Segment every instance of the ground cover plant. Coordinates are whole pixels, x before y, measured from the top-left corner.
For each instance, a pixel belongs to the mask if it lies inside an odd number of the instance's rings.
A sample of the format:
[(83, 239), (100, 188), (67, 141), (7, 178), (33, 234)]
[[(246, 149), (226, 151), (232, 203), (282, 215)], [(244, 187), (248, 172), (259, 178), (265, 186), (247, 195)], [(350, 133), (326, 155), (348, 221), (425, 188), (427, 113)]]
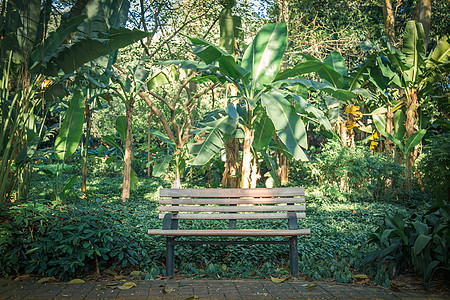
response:
[[(10, 213), (2, 217), (0, 249), (2, 253), (2, 276), (12, 276), (27, 273), (58, 277), (62, 280), (68, 280), (85, 274), (113, 270), (120, 272), (121, 268), (132, 265), (135, 269), (143, 271), (143, 278), (154, 278), (165, 275), (165, 239), (157, 236), (148, 236), (145, 229), (162, 227), (158, 216), (158, 189), (162, 186), (170, 186), (169, 182), (156, 179), (145, 179), (140, 182), (135, 195), (125, 204), (120, 204), (120, 194), (121, 182), (119, 177), (107, 178), (91, 178), (86, 199), (73, 198), (60, 202), (38, 199), (25, 203), (14, 204), (10, 209)], [(406, 214), (411, 211), (402, 205), (379, 202), (349, 201), (338, 203), (315, 201), (313, 196), (307, 203), (307, 219), (300, 220), (300, 227), (310, 228), (313, 234), (300, 238), (299, 247), (301, 275), (316, 280), (332, 278), (339, 282), (352, 282), (357, 273), (356, 268), (372, 247), (361, 248), (370, 233), (383, 223), (383, 215), (385, 211), (392, 213), (399, 212)], [(233, 245), (223, 246), (211, 245), (193, 246), (176, 246), (176, 263), (179, 275), (194, 277), (231, 278), (266, 278), (288, 275), (288, 250), (286, 245)], [(198, 222), (180, 222), (180, 228), (222, 228), (227, 225), (217, 221), (202, 221)], [(51, 188), (53, 181), (36, 178), (33, 182), (32, 193)], [(255, 227), (266, 228), (288, 226), (280, 220), (255, 221)], [(320, 192), (309, 186), (308, 192), (315, 195)], [(190, 184), (183, 187), (195, 187)]]

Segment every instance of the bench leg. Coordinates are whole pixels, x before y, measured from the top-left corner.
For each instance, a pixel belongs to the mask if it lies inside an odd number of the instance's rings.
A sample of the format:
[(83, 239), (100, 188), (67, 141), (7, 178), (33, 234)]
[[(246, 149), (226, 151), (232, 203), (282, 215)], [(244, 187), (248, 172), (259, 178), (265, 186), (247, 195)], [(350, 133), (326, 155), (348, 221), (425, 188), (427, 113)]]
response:
[(174, 274), (174, 238), (172, 237), (167, 237), (166, 240), (166, 276), (173, 276)]
[(289, 252), (290, 264), (290, 268), (291, 276), (298, 278), (299, 277), (298, 258), (297, 236), (289, 238)]

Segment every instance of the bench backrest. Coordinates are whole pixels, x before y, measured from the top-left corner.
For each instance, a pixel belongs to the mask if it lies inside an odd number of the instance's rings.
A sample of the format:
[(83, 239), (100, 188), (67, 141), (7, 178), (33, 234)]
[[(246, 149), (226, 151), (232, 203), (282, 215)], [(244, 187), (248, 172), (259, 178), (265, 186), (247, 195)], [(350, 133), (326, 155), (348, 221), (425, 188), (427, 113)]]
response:
[(304, 198), (305, 192), (304, 188), (263, 188), (247, 189), (235, 188), (213, 189), (160, 189), (160, 211), (159, 218), (163, 219), (166, 213), (172, 213), (172, 219), (206, 219), (215, 220), (222, 219), (226, 220), (249, 219), (288, 219), (294, 215), (297, 218), (305, 218), (305, 212)]

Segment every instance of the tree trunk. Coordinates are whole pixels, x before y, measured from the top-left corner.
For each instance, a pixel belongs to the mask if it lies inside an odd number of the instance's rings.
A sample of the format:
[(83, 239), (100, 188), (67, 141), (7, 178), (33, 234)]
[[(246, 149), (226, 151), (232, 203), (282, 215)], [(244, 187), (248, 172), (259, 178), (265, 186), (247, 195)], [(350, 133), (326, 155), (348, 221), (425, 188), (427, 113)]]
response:
[(149, 112), (147, 122), (148, 126), (148, 130), (147, 134), (148, 142), (148, 148), (147, 155), (148, 153), (147, 163), (148, 167), (147, 168), (147, 175), (150, 179), (151, 175), (151, 169), (150, 165), (151, 159), (151, 153), (150, 149), (151, 143), (151, 135), (150, 131), (151, 127), (151, 110), (150, 113)]
[(339, 124), (339, 131), (341, 140), (344, 146), (348, 146), (348, 140), (347, 129), (346, 122), (342, 121), (340, 121)]
[(131, 179), (131, 170), (132, 148), (132, 142), (133, 138), (132, 133), (132, 119), (134, 102), (134, 98), (131, 98), (128, 106), (127, 104), (126, 110), (127, 128), (126, 141), (124, 159), (124, 169), (123, 180), (122, 193), (121, 198), (122, 196), (122, 202), (126, 202), (130, 197)]
[(225, 143), (225, 156), (226, 154), (225, 170), (224, 170), (221, 183), (223, 187), (235, 187), (233, 188), (239, 187), (239, 175), (238, 177), (239, 171), (239, 139), (235, 138), (228, 138)]
[(425, 47), (426, 49), (429, 41), (429, 37), (431, 22), (431, 9), (432, 5), (431, 0), (418, 0), (417, 3), (414, 19), (423, 24), (422, 25), (424, 30), (425, 35), (424, 40)]
[[(407, 95), (407, 100), (406, 119), (405, 123), (406, 131), (405, 139), (406, 141), (416, 132), (415, 128), (415, 124), (417, 119), (418, 99), (417, 94), (417, 90), (414, 88), (410, 89), (407, 89), (406, 93)], [(413, 169), (415, 160), (416, 159), (415, 154), (416, 153), (414, 150), (409, 153), (406, 153), (406, 167), (407, 177), (406, 175), (407, 183), (407, 188), (410, 192), (412, 189), (412, 182), (414, 173)]]
[(394, 12), (392, 6), (391, 0), (385, 0), (383, 3), (384, 26), (385, 35), (386, 35), (388, 39), (392, 44), (395, 40), (395, 21)]
[(244, 128), (244, 139), (243, 152), (242, 163), (241, 165), (242, 169), (241, 188), (249, 188), (250, 186), (251, 181), (252, 165), (253, 156), (251, 151), (251, 147), (253, 142), (254, 136), (254, 129)]
[(251, 177), (250, 188), (256, 188), (257, 186), (257, 182), (261, 177), (260, 173), (259, 172), (257, 161), (258, 160), (254, 159), (251, 168), (251, 172), (252, 170)]
[(88, 104), (85, 104), (85, 119), (87, 120), (85, 137), (82, 162), (82, 186), (81, 190), (85, 197), (86, 195), (86, 187), (88, 168), (87, 169), (88, 149), (90, 137), (90, 132), (92, 123), (91, 114), (90, 108)]
[(280, 184), (282, 186), (287, 184), (289, 180), (289, 161), (285, 155), (278, 150), (277, 149), (278, 167), (277, 173), (279, 178)]
[[(392, 135), (394, 127), (393, 123), (393, 119), (394, 115), (392, 111), (392, 107), (390, 106), (388, 106), (388, 110), (386, 118), (386, 132)], [(389, 139), (385, 139), (385, 149), (386, 153), (387, 153), (393, 157), (394, 145), (394, 143)]]

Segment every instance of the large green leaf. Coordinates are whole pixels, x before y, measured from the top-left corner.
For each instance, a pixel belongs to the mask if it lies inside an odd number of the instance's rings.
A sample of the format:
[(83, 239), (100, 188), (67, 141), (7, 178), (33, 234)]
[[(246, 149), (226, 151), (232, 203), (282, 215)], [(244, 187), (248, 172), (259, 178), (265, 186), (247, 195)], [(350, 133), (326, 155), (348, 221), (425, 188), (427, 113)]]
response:
[(422, 141), (424, 135), (426, 134), (427, 130), (425, 129), (421, 129), (410, 136), (407, 141), (405, 147), (405, 153), (409, 153), (416, 146)]
[(253, 124), (253, 128), (255, 132), (254, 135), (253, 146), (256, 150), (260, 150), (268, 146), (272, 138), (275, 131), (275, 128), (271, 120), (265, 112), (259, 112), (256, 117)]
[(161, 71), (157, 73), (152, 77), (148, 80), (147, 85), (148, 90), (152, 90), (160, 86), (162, 86), (170, 83), (170, 80), (166, 74), (162, 71)]
[(294, 95), (294, 99), (298, 102), (302, 110), (303, 110), (311, 114), (316, 118), (319, 123), (320, 124), (324, 126), (326, 130), (332, 131), (333, 130), (331, 124), (328, 119), (323, 113), (322, 111), (316, 108), (316, 107), (309, 103), (301, 97)]
[(416, 255), (417, 256), (427, 245), (432, 239), (432, 237), (428, 235), (420, 234), (416, 239), (414, 245), (414, 255)]
[(396, 144), (399, 149), (402, 153), (404, 153), (404, 149), (403, 145), (401, 141), (385, 131), (386, 123), (385, 116), (380, 114), (373, 114), (372, 118), (376, 129), (379, 131), (382, 136), (390, 140), (395, 144)]
[(326, 63), (324, 63), (314, 58), (302, 62), (293, 67), (294, 68), (287, 69), (279, 73), (276, 78), (277, 81), (283, 79), (301, 76), (301, 75), (316, 72), (319, 76), (319, 77), (328, 82), (337, 88), (343, 88), (343, 76)]
[(277, 134), (288, 150), (296, 159), (300, 159), (304, 161), (308, 160), (301, 147), (307, 149), (307, 139), (305, 127), (299, 115), (296, 113), (295, 108), (282, 94), (276, 91), (272, 91), (269, 93), (262, 95), (261, 100), (262, 104), (273, 123), (276, 129)]
[(56, 159), (62, 160), (74, 153), (78, 146), (82, 133), (82, 129), (84, 121), (84, 98), (81, 91), (76, 91), (73, 95), (70, 101), (69, 107), (64, 118), (59, 134), (56, 138), (55, 143), (55, 155)]
[(341, 54), (335, 51), (333, 51), (325, 58), (323, 62), (329, 65), (335, 70), (343, 76), (346, 76), (348, 72), (348, 68), (347, 67), (344, 59)]
[(190, 150), (190, 154), (196, 156), (192, 162), (193, 165), (203, 165), (205, 164), (224, 147), (224, 135), (231, 135), (236, 128), (238, 120), (237, 118), (233, 118), (227, 115), (207, 123), (203, 129), (202, 127), (202, 132), (206, 132), (206, 135), (203, 141), (200, 143), (193, 144)]
[(115, 136), (113, 135), (104, 135), (106, 136), (102, 136), (102, 138), (106, 143), (112, 147), (119, 149), (122, 154), (122, 156), (124, 156), (124, 152), (121, 146), (115, 142)]
[(243, 56), (241, 66), (250, 72), (252, 80), (252, 89), (260, 90), (264, 85), (272, 82), (278, 73), (287, 44), (287, 28), (285, 23), (271, 23), (263, 26), (246, 50)]
[(406, 115), (402, 109), (398, 109), (394, 114), (393, 119), (394, 130), (393, 134), (397, 139), (402, 140), (404, 139), (406, 132), (406, 128), (405, 123), (406, 119)]
[(449, 36), (444, 36), (433, 49), (430, 53), (428, 57), (426, 67), (429, 68), (435, 67), (437, 65), (445, 62), (450, 60), (450, 40)]
[(192, 37), (188, 37), (193, 45), (193, 52), (203, 61), (207, 64), (210, 64), (214, 62), (217, 62), (221, 71), (223, 75), (231, 77), (234, 81), (238, 81), (242, 80), (244, 76), (249, 72), (241, 68), (237, 65), (233, 57), (225, 51), (202, 39)]
[(119, 134), (120, 138), (125, 144), (127, 132), (127, 120), (125, 116), (118, 116), (115, 123), (115, 128)]
[(306, 87), (311, 90), (323, 91), (337, 99), (341, 101), (346, 101), (351, 100), (357, 97), (357, 93), (347, 90), (338, 88), (328, 83), (323, 82), (319, 82), (312, 80), (300, 78), (290, 79), (280, 80), (276, 82), (275, 87), (280, 86), (284, 84), (295, 85), (302, 85)]
[(426, 54), (425, 47), (423, 41), (424, 36), (425, 36), (422, 24), (418, 22), (412, 20), (407, 22), (403, 39), (403, 46), (402, 50), (405, 55), (407, 65), (409, 65), (409, 68), (406, 72), (411, 82), (416, 82), (420, 73), (422, 65), (424, 61), (422, 55)]
[(76, 30), (78, 26), (82, 23), (86, 16), (82, 15), (70, 19), (67, 21), (62, 23), (55, 31), (50, 33), (43, 43), (43, 45), (39, 45), (31, 54), (31, 63), (32, 65), (30, 69), (31, 72), (35, 72), (39, 71), (38, 65), (41, 64), (45, 66), (52, 57), (57, 50), (68, 36)]
[(61, 51), (58, 50), (50, 60), (44, 72), (47, 75), (57, 75), (59, 69), (61, 69), (67, 74), (71, 73), (85, 63), (93, 60), (99, 57), (109, 54), (114, 51), (133, 43), (151, 34), (135, 29), (131, 30), (123, 28), (119, 29), (111, 29), (108, 35), (101, 38), (92, 38), (86, 37), (78, 40), (72, 44), (62, 46)]
[(158, 163), (154, 164), (152, 171), (152, 175), (155, 177), (158, 177), (164, 174), (166, 174), (169, 166), (170, 161), (174, 158), (173, 157), (172, 155), (167, 155), (163, 157)]
[(130, 174), (130, 188), (133, 192), (134, 191), (138, 188), (137, 187), (139, 181), (139, 178), (134, 170), (135, 169), (131, 169)]
[(162, 141), (167, 143), (174, 148), (176, 147), (175, 143), (171, 140), (170, 139), (167, 135), (157, 130), (152, 129), (148, 129), (149, 133), (157, 137), (162, 140)]

